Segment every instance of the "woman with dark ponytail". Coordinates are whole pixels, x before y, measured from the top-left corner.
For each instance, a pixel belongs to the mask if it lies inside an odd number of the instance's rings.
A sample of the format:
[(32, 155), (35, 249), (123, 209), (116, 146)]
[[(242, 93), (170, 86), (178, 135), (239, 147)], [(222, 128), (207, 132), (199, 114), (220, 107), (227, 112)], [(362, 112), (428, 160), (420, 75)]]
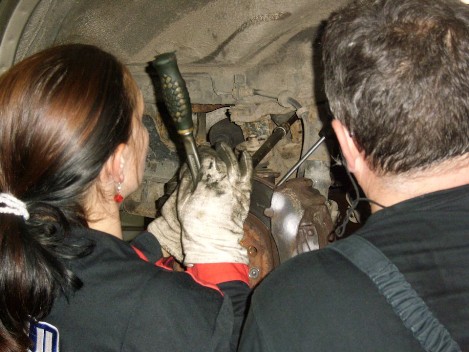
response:
[[(0, 351), (97, 351), (153, 351), (157, 350), (224, 351), (235, 347), (239, 317), (234, 316), (229, 296), (244, 297), (247, 292), (245, 268), (238, 263), (226, 264), (239, 273), (226, 276), (223, 280), (207, 280), (219, 285), (209, 288), (197, 283), (193, 277), (198, 273), (191, 264), (192, 273), (174, 272), (160, 265), (169, 261), (162, 256), (158, 240), (148, 232), (143, 233), (132, 246), (123, 241), (119, 215), (119, 204), (125, 196), (136, 190), (143, 178), (148, 136), (142, 123), (143, 105), (142, 95), (127, 69), (113, 56), (91, 45), (72, 44), (54, 47), (38, 53), (18, 63), (0, 77)], [(165, 226), (167, 220), (153, 223), (181, 235), (179, 220), (174, 221), (172, 230)], [(181, 205), (176, 209), (176, 200), (170, 210), (175, 220), (185, 208)], [(238, 164), (230, 165), (212, 153), (210, 157), (230, 170)], [(248, 185), (250, 168), (244, 165), (242, 175)], [(190, 204), (191, 191), (186, 191), (184, 204)], [(147, 261), (159, 261), (159, 267)], [(205, 278), (199, 269), (199, 280)], [(229, 295), (219, 294), (220, 289)]]

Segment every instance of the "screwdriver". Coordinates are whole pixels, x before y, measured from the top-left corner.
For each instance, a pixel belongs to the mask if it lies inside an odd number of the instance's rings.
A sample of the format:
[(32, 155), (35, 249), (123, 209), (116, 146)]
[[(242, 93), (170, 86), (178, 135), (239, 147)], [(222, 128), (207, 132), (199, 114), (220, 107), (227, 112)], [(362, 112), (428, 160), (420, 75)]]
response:
[(184, 147), (187, 157), (187, 162), (195, 185), (200, 167), (200, 158), (198, 154), (193, 132), (192, 112), (190, 99), (186, 84), (178, 68), (176, 56), (174, 52), (168, 52), (157, 56), (151, 63), (157, 72), (159, 77), (163, 94), (163, 99), (169, 113), (175, 124), (178, 133), (182, 138)]

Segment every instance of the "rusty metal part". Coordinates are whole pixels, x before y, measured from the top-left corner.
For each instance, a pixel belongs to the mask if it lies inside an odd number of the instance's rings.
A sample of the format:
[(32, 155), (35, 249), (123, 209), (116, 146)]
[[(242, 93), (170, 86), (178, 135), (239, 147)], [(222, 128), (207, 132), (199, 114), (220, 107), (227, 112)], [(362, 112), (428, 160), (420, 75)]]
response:
[(331, 234), (333, 233), (334, 223), (331, 217), (329, 209), (326, 203), (326, 199), (322, 196), (318, 190), (311, 187), (312, 181), (308, 179), (300, 179), (306, 182), (306, 187), (309, 191), (307, 197), (302, 197), (301, 201), (305, 209), (298, 228), (298, 232), (296, 242), (296, 253), (301, 253), (313, 250), (318, 247), (323, 248), (331, 242)]
[(192, 112), (195, 113), (206, 113), (214, 111), (221, 108), (231, 106), (228, 104), (192, 104)]
[(270, 234), (270, 230), (257, 217), (250, 213), (247, 218), (244, 224), (244, 236), (241, 244), (248, 250), (249, 260), (249, 274), (250, 288), (254, 287), (270, 272), (277, 266), (279, 265), (279, 258), (277, 249), (274, 241)]

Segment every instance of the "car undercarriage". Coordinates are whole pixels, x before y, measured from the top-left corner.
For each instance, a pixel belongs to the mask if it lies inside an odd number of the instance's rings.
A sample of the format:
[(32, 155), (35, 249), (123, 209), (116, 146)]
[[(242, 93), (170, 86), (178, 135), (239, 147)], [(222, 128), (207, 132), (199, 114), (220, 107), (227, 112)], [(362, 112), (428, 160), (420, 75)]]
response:
[(123, 202), (123, 211), (147, 218), (154, 218), (166, 198), (176, 185), (178, 170), (185, 161), (183, 146), (169, 118), (150, 62), (159, 54), (174, 51), (190, 96), (195, 140), (198, 145), (212, 145), (222, 141), (238, 151), (245, 150), (253, 154), (262, 148), (262, 158), (256, 161), (256, 165), (250, 212), (245, 224), (245, 236), (243, 243), (249, 252), (251, 286), (255, 285), (276, 266), (295, 255), (323, 247), (335, 239), (334, 228), (347, 216), (355, 223), (359, 223), (359, 213), (344, 214), (349, 205), (348, 180), (344, 174), (335, 140), (329, 129), (330, 115), (322, 84), (320, 31), (330, 13), (346, 1), (304, 0), (287, 1), (273, 0), (99, 0), (1, 0), (0, 5), (0, 72), (4, 72), (14, 63), (42, 49), (57, 44), (76, 42), (96, 45), (117, 56), (130, 70), (143, 93), (145, 105), (144, 122), (150, 134), (150, 146), (143, 183), (139, 189)]

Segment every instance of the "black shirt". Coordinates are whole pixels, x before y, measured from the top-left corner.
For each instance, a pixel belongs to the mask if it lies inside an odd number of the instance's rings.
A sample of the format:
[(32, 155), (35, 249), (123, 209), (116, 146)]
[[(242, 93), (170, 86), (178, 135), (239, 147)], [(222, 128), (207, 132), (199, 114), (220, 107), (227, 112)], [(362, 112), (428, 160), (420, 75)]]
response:
[[(170, 271), (140, 259), (130, 245), (110, 235), (87, 229), (74, 230), (73, 236), (90, 240), (96, 244), (91, 254), (83, 258), (71, 261), (70, 269), (83, 281), (83, 287), (72, 295), (68, 301), (63, 295), (56, 300), (51, 313), (44, 321), (56, 327), (60, 335), (60, 349), (65, 352), (120, 351), (229, 351), (233, 333), (234, 317), (232, 304), (229, 297), (214, 289), (205, 287), (197, 283), (187, 273)], [(139, 245), (146, 244), (154, 247), (148, 252), (160, 252), (158, 243), (154, 237), (146, 233), (143, 241), (139, 240)], [(247, 286), (239, 282), (234, 284), (240, 291), (249, 290)]]
[[(339, 254), (327, 248), (321, 250), (303, 254), (289, 260), (269, 275), (255, 291), (245, 328), (242, 334), (240, 351), (422, 351), (419, 343), (405, 327), (368, 277)], [(377, 247), (396, 265), (437, 318), (447, 329), (463, 350), (469, 351), (469, 185), (418, 197), (379, 211), (371, 216), (366, 223), (355, 235), (363, 236)]]

